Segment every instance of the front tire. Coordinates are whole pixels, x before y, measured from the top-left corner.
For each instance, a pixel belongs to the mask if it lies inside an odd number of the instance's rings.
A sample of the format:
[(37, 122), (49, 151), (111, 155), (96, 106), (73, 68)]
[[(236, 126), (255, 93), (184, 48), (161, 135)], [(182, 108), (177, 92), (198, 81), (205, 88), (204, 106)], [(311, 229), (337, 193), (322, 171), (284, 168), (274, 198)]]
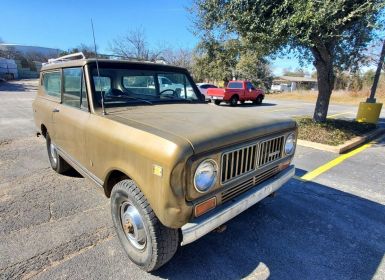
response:
[(254, 99), (254, 104), (258, 105), (262, 104), (263, 98), (260, 96), (259, 95), (256, 99), (255, 101)]
[(133, 181), (128, 179), (119, 182), (114, 186), (111, 195), (111, 211), (113, 223), (119, 239), (130, 260), (144, 270), (149, 272), (157, 269), (169, 261), (175, 254), (179, 245), (179, 234), (178, 229), (173, 229), (165, 227), (158, 219), (143, 194)]
[(214, 101), (215, 105), (220, 105), (221, 101), (220, 100), (216, 100)]
[(71, 169), (71, 165), (70, 167), (67, 162), (58, 154), (56, 146), (52, 141), (47, 131), (46, 138), (46, 143), (48, 155), (50, 163), (52, 169), (56, 171), (57, 173), (62, 174)]

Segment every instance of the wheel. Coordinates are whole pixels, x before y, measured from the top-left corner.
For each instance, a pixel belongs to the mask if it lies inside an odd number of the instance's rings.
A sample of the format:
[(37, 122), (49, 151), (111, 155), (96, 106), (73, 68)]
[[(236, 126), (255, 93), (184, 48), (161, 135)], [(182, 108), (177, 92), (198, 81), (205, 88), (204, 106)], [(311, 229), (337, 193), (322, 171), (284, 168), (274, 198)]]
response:
[(71, 167), (57, 152), (57, 150), (55, 145), (52, 141), (47, 131), (46, 138), (46, 143), (49, 160), (51, 165), (52, 169), (56, 171), (57, 173), (62, 174), (71, 169)]
[(214, 102), (216, 105), (220, 105), (221, 101), (220, 100), (216, 100)]
[(260, 105), (262, 103), (263, 99), (261, 96), (258, 96), (256, 100), (252, 101), (255, 103), (253, 104)]
[(236, 106), (238, 103), (238, 96), (234, 95), (235, 96), (231, 97), (230, 101), (230, 105), (232, 106)]
[(174, 255), (179, 245), (179, 234), (178, 229), (173, 229), (165, 227), (158, 219), (142, 193), (133, 181), (128, 179), (119, 182), (114, 186), (111, 195), (111, 212), (114, 226), (121, 244), (131, 260), (142, 269), (148, 272), (157, 269), (169, 261)]

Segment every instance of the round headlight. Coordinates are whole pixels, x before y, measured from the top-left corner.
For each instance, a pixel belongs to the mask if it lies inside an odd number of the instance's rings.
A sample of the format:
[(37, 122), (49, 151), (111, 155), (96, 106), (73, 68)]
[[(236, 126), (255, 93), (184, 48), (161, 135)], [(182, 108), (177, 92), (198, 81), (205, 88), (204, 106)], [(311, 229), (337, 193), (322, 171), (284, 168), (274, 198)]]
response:
[(197, 191), (202, 193), (207, 191), (215, 184), (217, 176), (218, 169), (217, 165), (215, 161), (210, 159), (207, 159), (200, 163), (195, 172), (194, 179), (194, 185)]
[(293, 153), (295, 146), (295, 135), (296, 134), (292, 133), (288, 135), (285, 142), (285, 148), (284, 148), (286, 156), (287, 155), (289, 155)]

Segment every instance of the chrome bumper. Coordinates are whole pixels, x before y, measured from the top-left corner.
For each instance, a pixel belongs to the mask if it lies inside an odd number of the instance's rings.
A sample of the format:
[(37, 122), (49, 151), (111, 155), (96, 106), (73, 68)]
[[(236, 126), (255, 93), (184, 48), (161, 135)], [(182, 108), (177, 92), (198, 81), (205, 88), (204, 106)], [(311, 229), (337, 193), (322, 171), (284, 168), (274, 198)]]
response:
[(293, 164), (286, 169), (282, 171), (273, 177), (263, 182), (256, 187), (245, 193), (233, 199), (231, 203), (229, 202), (219, 206), (201, 217), (195, 219), (189, 223), (185, 224), (181, 229), (183, 237), (181, 244), (182, 246), (190, 243), (198, 239), (246, 210), (278, 189), (289, 180), (295, 173), (295, 168)]
[(221, 100), (221, 101), (225, 98), (222, 96), (208, 96), (213, 100)]

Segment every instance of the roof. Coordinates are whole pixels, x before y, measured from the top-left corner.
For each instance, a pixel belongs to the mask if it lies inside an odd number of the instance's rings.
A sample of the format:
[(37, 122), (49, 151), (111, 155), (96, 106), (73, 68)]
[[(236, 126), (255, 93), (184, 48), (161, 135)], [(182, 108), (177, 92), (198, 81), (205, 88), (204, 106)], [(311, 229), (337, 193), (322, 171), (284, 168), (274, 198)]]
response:
[[(145, 69), (149, 69), (149, 70), (154, 68), (166, 71), (184, 71), (182, 72), (188, 71), (184, 68), (175, 66), (156, 63), (151, 62), (133, 61), (124, 60), (106, 59), (98, 59), (99, 66), (108, 67), (120, 67), (124, 68), (128, 67)], [(96, 58), (90, 58), (88, 59), (78, 59), (59, 62), (54, 63), (50, 63), (43, 65), (42, 70), (51, 70), (61, 68), (81, 66), (88, 64), (96, 64)]]
[(317, 82), (317, 80), (316, 78), (306, 77), (302, 77), (286, 76), (282, 76), (275, 79), (273, 80), (276, 81), (282, 81), (299, 82)]

